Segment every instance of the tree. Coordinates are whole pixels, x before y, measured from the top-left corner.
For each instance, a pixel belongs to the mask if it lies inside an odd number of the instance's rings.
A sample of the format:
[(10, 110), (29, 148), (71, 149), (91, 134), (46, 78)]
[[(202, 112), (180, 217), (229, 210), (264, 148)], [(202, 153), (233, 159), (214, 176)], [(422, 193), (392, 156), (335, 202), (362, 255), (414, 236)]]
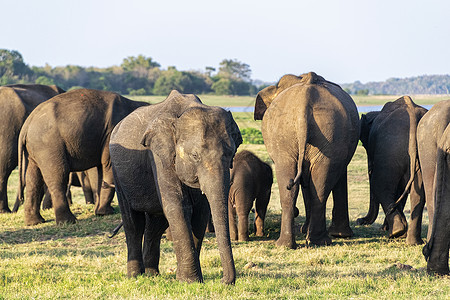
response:
[(128, 58), (123, 59), (121, 66), (125, 72), (133, 72), (136, 77), (147, 77), (148, 75), (149, 70), (160, 67), (160, 64), (154, 61), (153, 61), (151, 57), (146, 57), (142, 55), (138, 55), (137, 57), (132, 56), (126, 57)]
[(178, 71), (175, 67), (169, 67), (168, 70), (162, 72), (160, 77), (156, 81), (153, 89), (153, 93), (157, 95), (168, 95), (171, 91), (175, 89), (181, 93), (189, 92), (186, 87), (192, 84), (189, 76), (188, 76), (182, 72)]
[(50, 78), (46, 76), (39, 76), (35, 81), (36, 84), (47, 85), (53, 85), (55, 84), (53, 80), (53, 79)]
[(28, 76), (32, 74), (30, 68), (24, 63), (22, 55), (18, 51), (12, 50), (12, 51), (5, 49), (0, 49), (0, 77), (4, 77), (8, 80), (12, 79), (17, 80), (24, 79)]
[(251, 71), (250, 66), (235, 59), (231, 60), (232, 59), (224, 59), (220, 64), (218, 75), (220, 77), (228, 77), (232, 79), (238, 79), (246, 81), (250, 81)]

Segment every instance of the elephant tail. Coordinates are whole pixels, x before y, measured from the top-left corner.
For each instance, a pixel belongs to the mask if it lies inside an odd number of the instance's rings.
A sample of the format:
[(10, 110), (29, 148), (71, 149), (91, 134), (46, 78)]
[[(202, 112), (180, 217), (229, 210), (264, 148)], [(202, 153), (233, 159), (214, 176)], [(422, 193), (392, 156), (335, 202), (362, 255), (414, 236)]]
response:
[(19, 136), (18, 143), (18, 157), (19, 179), (19, 187), (17, 195), (17, 197), (13, 210), (13, 212), (17, 212), (20, 206), (20, 205), (24, 203), (24, 195), (25, 181), (25, 177), (27, 165), (27, 156), (25, 144), (26, 136), (25, 130), (24, 132), (23, 130)]
[(112, 238), (116, 235), (117, 235), (117, 234), (123, 225), (123, 220), (119, 225), (114, 228), (110, 236), (107, 237)]
[(418, 119), (416, 115), (415, 104), (409, 96), (404, 96), (403, 98), (407, 106), (407, 110), (409, 117), (410, 124), (409, 137), (409, 142), (408, 151), (410, 158), (410, 178), (401, 196), (393, 203), (389, 207), (387, 214), (391, 214), (396, 208), (400, 203), (405, 196), (409, 193), (411, 186), (414, 180), (415, 175), (418, 170), (416, 170), (417, 160), (418, 155), (417, 152), (417, 140), (416, 136)]
[(298, 184), (302, 175), (302, 166), (306, 150), (307, 141), (308, 133), (308, 115), (309, 117), (308, 106), (305, 100), (305, 104), (302, 108), (302, 113), (299, 121), (298, 135), (297, 135), (299, 151), (297, 163), (297, 173), (294, 179), (290, 179), (287, 189), (291, 190), (294, 185)]

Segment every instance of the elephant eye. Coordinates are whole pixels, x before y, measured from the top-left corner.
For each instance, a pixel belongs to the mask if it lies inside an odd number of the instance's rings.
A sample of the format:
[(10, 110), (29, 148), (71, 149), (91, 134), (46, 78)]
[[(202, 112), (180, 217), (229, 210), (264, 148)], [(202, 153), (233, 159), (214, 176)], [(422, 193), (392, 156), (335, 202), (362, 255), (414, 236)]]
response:
[(191, 154), (190, 152), (190, 157), (195, 161), (197, 162), (200, 161), (200, 157), (198, 153), (196, 152), (192, 152)]

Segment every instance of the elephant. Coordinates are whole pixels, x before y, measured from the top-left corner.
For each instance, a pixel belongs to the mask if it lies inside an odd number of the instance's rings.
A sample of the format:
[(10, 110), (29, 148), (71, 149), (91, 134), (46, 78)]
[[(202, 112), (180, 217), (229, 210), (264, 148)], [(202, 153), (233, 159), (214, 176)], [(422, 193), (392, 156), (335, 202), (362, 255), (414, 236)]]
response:
[[(77, 172), (96, 167), (102, 175), (98, 180), (99, 201), (95, 204), (95, 215), (113, 214), (114, 210), (111, 205), (114, 194), (114, 188), (109, 186), (100, 190), (100, 184), (102, 180), (113, 185), (113, 176), (111, 168), (109, 152), (109, 140), (112, 129), (120, 120), (139, 107), (149, 105), (145, 102), (132, 101), (116, 93), (89, 89), (76, 89), (52, 98), (36, 107), (26, 120), (19, 135), (19, 199), (23, 201), (24, 177), (27, 185), (27, 196), (24, 203), (25, 225), (35, 225), (45, 221), (41, 215), (39, 209), (45, 182), (52, 199), (56, 223), (75, 223), (76, 219), (69, 207), (66, 194), (70, 172)], [(26, 166), (23, 168), (22, 160)]]
[(431, 235), (433, 225), (434, 213), (433, 184), (435, 180), (435, 175), (438, 147), (438, 143), (445, 129), (450, 122), (450, 100), (445, 100), (437, 103), (428, 111), (420, 121), (417, 128), (417, 140), (418, 154), (423, 178), (423, 182), (425, 193), (425, 199), (427, 207), (428, 217), (429, 223), (427, 236), (427, 240), (429, 240)]
[[(276, 242), (276, 246), (283, 246), (295, 249), (296, 245), (293, 227), (297, 197), (301, 185), (306, 214), (306, 221), (302, 228), (302, 232), (306, 233), (306, 244), (311, 245), (331, 245), (330, 235), (340, 237), (351, 237), (353, 232), (349, 224), (348, 208), (347, 167), (356, 149), (359, 135), (359, 115), (355, 104), (350, 96), (337, 85), (312, 72), (299, 76), (285, 75), (274, 85), (267, 87), (259, 92), (256, 98), (254, 116), (255, 120), (262, 120), (262, 134), (266, 148), (275, 165), (276, 177), (278, 181), (282, 211), (281, 228), (280, 236)], [(326, 201), (332, 191), (334, 203), (331, 226), (326, 230)]]
[[(264, 222), (271, 193), (271, 189), (273, 182), (273, 175), (271, 166), (259, 159), (256, 155), (249, 151), (244, 150), (237, 153), (233, 161), (233, 168), (230, 175), (231, 181), (228, 201), (229, 213), (229, 221), (231, 240), (248, 241), (249, 237), (248, 219), (249, 213), (253, 206), (253, 202), (255, 202), (255, 226), (256, 236), (260, 237), (264, 235)], [(239, 227), (236, 226), (236, 214), (238, 217), (238, 223)]]
[[(81, 187), (84, 195), (86, 204), (93, 204), (97, 203), (98, 199), (98, 187), (99, 185), (98, 178), (102, 178), (102, 174), (98, 175), (98, 169), (95, 167), (84, 171), (76, 172), (71, 172), (69, 176), (69, 180), (67, 192), (67, 198), (70, 205), (72, 204), (72, 201), (70, 189), (72, 186)], [(42, 202), (42, 209), (49, 209), (53, 207), (50, 195), (47, 191)]]
[(450, 274), (449, 267), (450, 227), (450, 123), (448, 123), (442, 135), (438, 140), (436, 157), (435, 178), (432, 195), (432, 201), (427, 200), (427, 204), (434, 201), (434, 217), (432, 221), (432, 229), (429, 240), (423, 249), (423, 253), (427, 262), (427, 272), (430, 274), (446, 275)]
[[(419, 166), (416, 141), (416, 131), (418, 122), (428, 110), (415, 104), (409, 96), (403, 96), (392, 102), (387, 102), (380, 111), (363, 114), (361, 118), (361, 128), (360, 139), (367, 153), (370, 188), (370, 207), (366, 216), (357, 220), (357, 224), (362, 225), (372, 224), (376, 219), (381, 205), (386, 216), (385, 223), (389, 238), (394, 238), (402, 236), (406, 233), (406, 243), (412, 245), (422, 244), (421, 233), (422, 217), (425, 201), (422, 179), (422, 173)], [(411, 209), (409, 227), (403, 212), (409, 190)]]
[(0, 86), (0, 180), (0, 213), (11, 213), (8, 205), (7, 186), (8, 179), (11, 173), (17, 166), (18, 162), (17, 147), (20, 130), (26, 118), (37, 105), (61, 93), (66, 91), (54, 85), (50, 86), (44, 85), (32, 84), (28, 85), (24, 84), (18, 84), (14, 85)]
[(203, 282), (199, 259), (200, 251), (210, 213), (212, 213), (220, 256), (223, 268), (222, 282), (234, 285), (236, 274), (230, 240), (227, 205), (230, 179), (230, 169), (236, 149), (242, 142), (241, 134), (230, 112), (218, 107), (206, 106), (194, 94), (181, 94), (174, 89), (163, 102), (138, 109), (122, 120), (114, 129), (111, 136), (110, 149), (113, 172), (126, 240), (128, 254), (127, 263), (127, 276), (132, 277), (145, 273), (152, 275), (159, 275), (160, 243), (161, 237), (166, 228), (170, 227), (177, 263), (176, 278), (181, 281), (192, 282)]

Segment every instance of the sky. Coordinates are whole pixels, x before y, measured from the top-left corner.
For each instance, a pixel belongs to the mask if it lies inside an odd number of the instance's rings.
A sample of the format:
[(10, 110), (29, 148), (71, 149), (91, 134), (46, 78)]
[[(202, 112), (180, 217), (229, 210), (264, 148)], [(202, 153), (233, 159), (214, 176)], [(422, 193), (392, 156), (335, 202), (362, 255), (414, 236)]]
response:
[(204, 70), (207, 66), (218, 68), (222, 59), (235, 59), (250, 66), (252, 73), (251, 78), (273, 83), (285, 74), (300, 74), (313, 71), (331, 81), (338, 83), (381, 81), (394, 77), (400, 78), (424, 75), (450, 74), (450, 1), (446, 0), (296, 0), (229, 0), (225, 1), (205, 0), (76, 0), (0, 0), (0, 48), (19, 51), (29, 66), (43, 66), (48, 63), (52, 67), (70, 65), (105, 67), (120, 65), (125, 57), (141, 55), (150, 57), (164, 68), (175, 65), (178, 70)]

